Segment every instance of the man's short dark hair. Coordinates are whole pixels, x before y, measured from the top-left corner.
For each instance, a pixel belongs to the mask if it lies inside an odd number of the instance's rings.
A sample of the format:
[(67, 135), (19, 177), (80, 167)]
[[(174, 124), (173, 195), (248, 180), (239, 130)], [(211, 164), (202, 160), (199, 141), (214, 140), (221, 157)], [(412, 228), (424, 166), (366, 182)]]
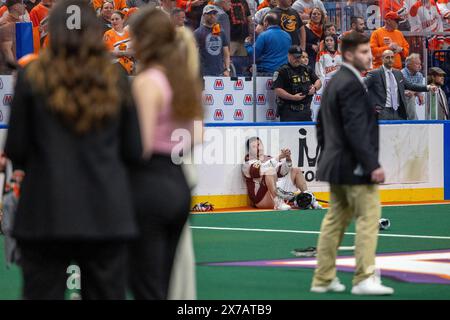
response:
[(264, 22), (268, 22), (266, 23), (271, 26), (274, 25), (279, 25), (279, 20), (278, 15), (274, 12), (269, 12), (264, 16), (263, 20)]
[(343, 37), (342, 36), (341, 43), (341, 50), (342, 56), (345, 60), (345, 53), (349, 51), (353, 52), (356, 50), (358, 46), (364, 44), (369, 43), (370, 39), (365, 35), (357, 32), (351, 32)]
[(351, 22), (350, 25), (351, 27), (352, 25), (357, 23), (358, 19), (360, 19), (364, 21), (364, 18), (360, 16), (352, 16), (350, 22)]

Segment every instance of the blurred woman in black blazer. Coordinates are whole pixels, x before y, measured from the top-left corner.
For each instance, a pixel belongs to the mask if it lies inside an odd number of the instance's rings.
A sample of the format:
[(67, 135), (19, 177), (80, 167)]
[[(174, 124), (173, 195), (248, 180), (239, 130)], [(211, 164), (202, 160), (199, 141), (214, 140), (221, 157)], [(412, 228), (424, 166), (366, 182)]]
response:
[[(125, 267), (126, 243), (137, 234), (132, 207), (130, 189), (124, 163), (133, 160), (133, 154), (141, 154), (137, 118), (131, 102), (128, 81), (110, 62), (109, 55), (102, 42), (102, 28), (91, 7), (83, 0), (62, 0), (53, 8), (49, 20), (49, 45), (37, 60), (32, 62), (19, 73), (11, 109), (11, 115), (5, 151), (16, 169), (22, 169), (25, 173), (13, 233), (19, 244), (23, 279), (23, 298), (28, 299), (63, 299), (66, 290), (67, 268), (72, 263), (77, 263), (81, 271), (81, 289), (82, 299), (124, 299), (126, 283)], [(80, 8), (80, 26), (76, 25), (76, 19), (70, 21), (69, 7), (74, 5)]]

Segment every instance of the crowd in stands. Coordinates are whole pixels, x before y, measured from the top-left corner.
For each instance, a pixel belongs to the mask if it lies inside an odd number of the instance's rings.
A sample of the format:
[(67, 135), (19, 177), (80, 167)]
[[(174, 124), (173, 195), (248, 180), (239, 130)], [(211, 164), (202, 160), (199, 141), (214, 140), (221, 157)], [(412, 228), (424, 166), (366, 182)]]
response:
[[(383, 66), (382, 55), (388, 49), (394, 53), (393, 69), (408, 70), (405, 61), (410, 54), (409, 45), (402, 31), (425, 31), (428, 35), (450, 31), (450, 0), (412, 0), (340, 1), (352, 9), (352, 15), (348, 29), (342, 22), (338, 25), (331, 23), (330, 14), (326, 10), (328, 2), (339, 2), (339, 1), (301, 0), (91, 0), (91, 5), (102, 22), (104, 30), (104, 41), (112, 56), (114, 62), (120, 64), (125, 72), (131, 75), (135, 74), (137, 63), (134, 58), (127, 20), (140, 8), (149, 5), (157, 6), (170, 17), (177, 27), (191, 28), (196, 38), (201, 60), (201, 72), (203, 76), (249, 76), (256, 70), (258, 75), (271, 75), (289, 61), (287, 53), (292, 44), (298, 46), (307, 54), (308, 66), (321, 79), (322, 83), (326, 82), (342, 63), (339, 51), (339, 43), (341, 38), (350, 32), (366, 33), (370, 37), (373, 59), (373, 70)], [(1, 62), (9, 62), (15, 58), (14, 45), (15, 40), (13, 24), (18, 21), (32, 21), (35, 53), (47, 44), (47, 16), (52, 5), (56, 0), (6, 0), (4, 6), (0, 8), (0, 24)], [(364, 10), (363, 4), (374, 4), (379, 6), (382, 26), (370, 33), (366, 26), (367, 14)], [(438, 34), (432, 37), (429, 42), (429, 49), (447, 48), (450, 43), (450, 39)], [(7, 67), (2, 63), (2, 74), (8, 73)], [(413, 96), (423, 103), (420, 93)], [(257, 64), (254, 71), (252, 64)], [(411, 75), (406, 78), (411, 81)], [(425, 71), (421, 69), (415, 72)]]

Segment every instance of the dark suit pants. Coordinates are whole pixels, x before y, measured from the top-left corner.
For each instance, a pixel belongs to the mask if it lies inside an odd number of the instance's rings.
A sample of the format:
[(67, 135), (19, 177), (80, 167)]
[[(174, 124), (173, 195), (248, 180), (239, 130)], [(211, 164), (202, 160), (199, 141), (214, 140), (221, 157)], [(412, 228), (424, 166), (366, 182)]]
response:
[(383, 108), (385, 107), (377, 109), (379, 112), (378, 116), (378, 120), (407, 120), (399, 116), (399, 114), (398, 111), (397, 111), (392, 108)]
[(69, 285), (71, 273), (68, 268), (72, 264), (77, 264), (81, 272), (81, 295), (83, 300), (104, 299), (118, 300), (125, 299), (126, 287), (126, 244), (122, 241), (107, 242), (93, 241), (60, 241), (56, 240), (48, 241), (19, 241), (19, 246), (21, 253), (20, 263), (22, 268), (23, 282), (23, 298), (27, 300), (62, 300)]

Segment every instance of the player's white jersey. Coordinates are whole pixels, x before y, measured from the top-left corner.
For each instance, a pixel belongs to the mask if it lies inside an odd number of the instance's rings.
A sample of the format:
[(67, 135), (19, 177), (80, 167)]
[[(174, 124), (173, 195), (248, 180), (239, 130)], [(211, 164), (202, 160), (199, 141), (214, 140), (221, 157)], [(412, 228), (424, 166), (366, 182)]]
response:
[(261, 201), (268, 190), (267, 185), (266, 187), (264, 176), (268, 174), (277, 174), (278, 178), (284, 177), (289, 173), (292, 166), (292, 162), (287, 162), (285, 158), (280, 161), (276, 158), (273, 158), (269, 156), (265, 156), (260, 159), (249, 159), (248, 154), (245, 159), (245, 162), (242, 166), (242, 172), (245, 178), (249, 197), (252, 201), (255, 204)]
[(342, 57), (340, 52), (338, 51), (333, 54), (327, 51), (323, 51), (318, 54), (316, 62), (316, 66), (315, 68), (316, 74), (322, 82), (323, 87), (339, 69), (342, 64)]
[(416, 32), (424, 32), (428, 33), (435, 32), (442, 32), (443, 28), (442, 17), (434, 0), (423, 0), (422, 1), (418, 1), (411, 7), (410, 11), (410, 15), (413, 21), (417, 23), (413, 23), (411, 27), (411, 31)]
[(443, 28), (445, 32), (450, 32), (450, 0), (439, 0), (437, 4), (439, 10), (441, 14), (443, 23)]

